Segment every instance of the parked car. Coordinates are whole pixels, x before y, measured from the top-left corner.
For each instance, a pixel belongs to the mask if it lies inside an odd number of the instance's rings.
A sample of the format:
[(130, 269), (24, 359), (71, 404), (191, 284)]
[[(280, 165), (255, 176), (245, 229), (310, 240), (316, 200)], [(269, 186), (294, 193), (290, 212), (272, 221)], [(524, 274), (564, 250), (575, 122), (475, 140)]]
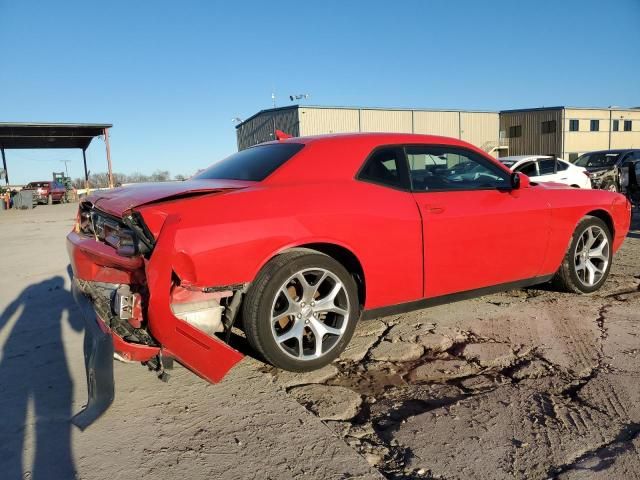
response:
[(395, 314), (496, 291), (552, 281), (562, 289), (578, 293), (596, 292), (607, 279), (613, 255), (620, 247), (629, 228), (630, 205), (624, 196), (606, 191), (574, 189), (555, 184), (531, 184), (526, 174), (514, 173), (486, 153), (463, 141), (442, 137), (405, 134), (344, 134), (279, 140), (240, 151), (206, 169), (188, 181), (137, 185), (96, 192), (80, 204), (77, 223), (66, 239), (75, 279), (74, 292), (87, 320), (85, 344), (90, 397), (88, 412), (105, 409), (113, 395), (112, 360), (114, 350), (125, 359), (145, 362), (161, 371), (172, 357), (209, 381), (218, 381), (243, 356), (228, 344), (233, 324), (242, 328), (250, 346), (266, 361), (284, 370), (314, 371), (334, 360), (347, 347), (358, 320)]
[(586, 153), (577, 158), (573, 165), (585, 168), (589, 174), (591, 179), (593, 188), (603, 189), (615, 192), (620, 192), (622, 188), (620, 181), (620, 168), (627, 167), (640, 160), (640, 149), (619, 149), (617, 150), (609, 150), (597, 151)]
[(34, 204), (51, 204), (55, 202), (61, 203), (65, 201), (66, 189), (62, 184), (52, 181), (40, 181), (36, 182), (30, 182), (21, 190), (33, 190)]
[(535, 155), (525, 155), (521, 156), (511, 156), (498, 158), (502, 163), (513, 171), (523, 173), (529, 177), (532, 182), (555, 182), (565, 184), (577, 188), (592, 188), (590, 178), (586, 169), (572, 164), (566, 161), (551, 156)]

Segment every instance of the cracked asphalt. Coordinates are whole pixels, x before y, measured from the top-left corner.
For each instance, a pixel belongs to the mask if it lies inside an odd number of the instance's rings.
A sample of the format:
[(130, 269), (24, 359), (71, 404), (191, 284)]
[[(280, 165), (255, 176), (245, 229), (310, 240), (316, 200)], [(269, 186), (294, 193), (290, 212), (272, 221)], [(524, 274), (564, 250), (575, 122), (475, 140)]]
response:
[(636, 212), (629, 237), (616, 257), (606, 287), (590, 297), (559, 293), (547, 286), (509, 292), (360, 323), (351, 344), (337, 362), (307, 375), (278, 371), (248, 356), (219, 384), (211, 386), (183, 368), (176, 368), (166, 385), (139, 365), (115, 363), (117, 397), (111, 409), (84, 433), (70, 427), (68, 419), (86, 400), (82, 354), (82, 328), (70, 294), (63, 237), (73, 223), (73, 205), (0, 214), (0, 241), (5, 275), (0, 280), (0, 470), (5, 478), (184, 478), (431, 478), (454, 479), (478, 478), (543, 479), (639, 478), (640, 472), (640, 215)]
[(529, 479), (640, 478), (640, 216), (636, 212), (630, 234), (614, 261), (610, 277), (602, 290), (588, 297), (557, 292), (548, 284), (361, 323), (350, 346), (339, 361), (321, 371), (305, 375), (290, 375), (265, 366), (265, 371), (294, 398), (319, 417), (387, 478), (525, 478)]

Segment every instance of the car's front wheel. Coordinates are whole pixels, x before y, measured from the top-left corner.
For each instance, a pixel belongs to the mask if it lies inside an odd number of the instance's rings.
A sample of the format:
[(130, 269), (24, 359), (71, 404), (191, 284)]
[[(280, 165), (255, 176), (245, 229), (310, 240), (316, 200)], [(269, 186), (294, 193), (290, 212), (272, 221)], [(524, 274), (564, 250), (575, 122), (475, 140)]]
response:
[(331, 257), (311, 250), (300, 249), (278, 255), (263, 268), (251, 286), (243, 304), (243, 323), (246, 336), (250, 344), (266, 361), (279, 368), (294, 371), (310, 371), (326, 365), (338, 357), (351, 339), (360, 311), (357, 289), (354, 279), (342, 265)]
[(612, 242), (611, 233), (607, 225), (599, 218), (591, 216), (586, 216), (578, 223), (569, 247), (566, 253), (561, 266), (554, 278), (554, 283), (563, 290), (578, 293), (590, 293), (599, 289), (604, 283), (610, 271), (612, 255)]

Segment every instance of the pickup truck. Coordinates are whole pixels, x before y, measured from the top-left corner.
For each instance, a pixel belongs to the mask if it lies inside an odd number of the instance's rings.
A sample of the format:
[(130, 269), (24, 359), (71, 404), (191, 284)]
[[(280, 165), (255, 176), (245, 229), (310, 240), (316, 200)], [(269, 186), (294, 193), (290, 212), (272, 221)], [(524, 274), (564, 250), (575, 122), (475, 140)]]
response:
[(61, 203), (65, 201), (66, 188), (62, 184), (52, 181), (37, 181), (28, 183), (22, 190), (30, 190), (34, 191), (34, 204), (51, 204), (55, 202)]

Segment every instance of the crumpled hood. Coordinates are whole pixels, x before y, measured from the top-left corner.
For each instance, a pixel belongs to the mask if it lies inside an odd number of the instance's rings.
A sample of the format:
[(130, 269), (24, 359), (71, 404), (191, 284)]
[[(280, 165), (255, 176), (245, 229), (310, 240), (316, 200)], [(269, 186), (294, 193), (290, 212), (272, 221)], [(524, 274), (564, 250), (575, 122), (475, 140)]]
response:
[(120, 217), (126, 212), (138, 206), (155, 202), (169, 200), (178, 198), (245, 188), (254, 184), (255, 182), (232, 180), (189, 180), (185, 181), (161, 182), (135, 184), (102, 191), (96, 191), (86, 199), (99, 209), (107, 213)]

